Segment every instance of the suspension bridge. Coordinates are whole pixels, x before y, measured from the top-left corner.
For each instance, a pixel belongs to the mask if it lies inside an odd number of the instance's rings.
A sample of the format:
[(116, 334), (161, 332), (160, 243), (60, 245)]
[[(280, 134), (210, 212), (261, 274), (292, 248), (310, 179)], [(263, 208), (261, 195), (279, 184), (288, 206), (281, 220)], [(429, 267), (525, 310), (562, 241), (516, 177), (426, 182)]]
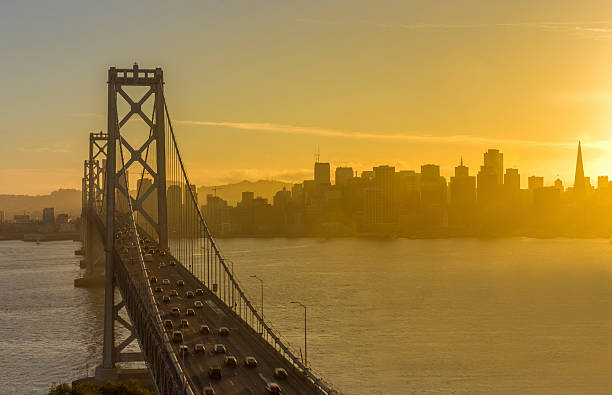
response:
[[(276, 391), (273, 381), (287, 394), (332, 394), (337, 393), (294, 352), (248, 297), (210, 233), (199, 207), (195, 186), (191, 184), (177, 142), (164, 93), (163, 69), (142, 69), (136, 64), (131, 68), (110, 68), (108, 72), (108, 107), (107, 132), (89, 133), (89, 157), (84, 162), (82, 186), (82, 234), (85, 267), (84, 282), (103, 278), (105, 291), (103, 352), (102, 363), (96, 370), (96, 378), (113, 379), (117, 374), (117, 367), (120, 363), (141, 361), (146, 364), (157, 392), (161, 394), (201, 394), (212, 389), (218, 394), (255, 394)], [(132, 342), (138, 342), (140, 352), (128, 352)], [(118, 338), (118, 325), (129, 335), (123, 339)], [(258, 363), (245, 363), (252, 356)]]

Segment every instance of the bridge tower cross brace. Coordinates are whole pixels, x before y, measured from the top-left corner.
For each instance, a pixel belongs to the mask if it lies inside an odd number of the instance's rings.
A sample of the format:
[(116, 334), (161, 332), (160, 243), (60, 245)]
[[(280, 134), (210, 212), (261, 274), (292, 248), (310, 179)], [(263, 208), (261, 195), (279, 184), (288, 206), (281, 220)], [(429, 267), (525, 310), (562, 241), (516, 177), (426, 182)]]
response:
[[(105, 242), (106, 262), (104, 332), (104, 339), (102, 369), (113, 369), (118, 361), (118, 353), (126, 344), (125, 342), (115, 347), (114, 322), (118, 321), (125, 327), (126, 323), (117, 319), (121, 303), (115, 306), (114, 290), (115, 286), (113, 253), (116, 228), (115, 228), (116, 194), (130, 200), (135, 211), (139, 212), (155, 229), (161, 248), (168, 249), (168, 239), (166, 192), (165, 135), (165, 110), (163, 94), (163, 72), (161, 68), (151, 69), (140, 69), (136, 63), (132, 69), (119, 69), (111, 66), (108, 73), (108, 143), (106, 149), (107, 156), (105, 180), (106, 233)], [(133, 115), (138, 115), (151, 129), (151, 136), (137, 149), (133, 148), (119, 131)], [(129, 186), (123, 181), (130, 166), (135, 163), (139, 163), (153, 179), (152, 186), (140, 196), (133, 198), (129, 192)], [(139, 101), (135, 101), (123, 90), (123, 86), (137, 86), (150, 88)], [(147, 212), (143, 202), (151, 193), (156, 193), (157, 201), (157, 213)], [(142, 153), (155, 141), (155, 151), (149, 154), (155, 155), (156, 168), (154, 169), (144, 160)], [(142, 110), (142, 105), (154, 95), (154, 116), (151, 120)], [(130, 110), (120, 121), (118, 111), (118, 96), (130, 105)], [(118, 151), (118, 144), (128, 153), (123, 166)]]

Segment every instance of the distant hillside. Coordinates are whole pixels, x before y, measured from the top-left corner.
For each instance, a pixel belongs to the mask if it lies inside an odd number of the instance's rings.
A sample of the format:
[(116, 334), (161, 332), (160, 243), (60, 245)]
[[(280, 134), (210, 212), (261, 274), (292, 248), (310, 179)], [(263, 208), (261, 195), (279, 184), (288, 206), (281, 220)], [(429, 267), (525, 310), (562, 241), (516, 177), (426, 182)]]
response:
[[(234, 205), (241, 200), (241, 196), (242, 192), (247, 191), (254, 192), (255, 196), (261, 196), (268, 199), (271, 203), (274, 194), (285, 187), (290, 191), (292, 184), (279, 181), (260, 180), (255, 182), (247, 181), (245, 180), (238, 183), (222, 185), (216, 186), (217, 188), (216, 195), (228, 201), (229, 204)], [(204, 186), (199, 188), (198, 189), (198, 199), (200, 204), (205, 204), (207, 194), (215, 194), (213, 189), (215, 186)]]
[[(42, 209), (48, 207), (54, 207), (56, 215), (60, 213), (67, 213), (74, 217), (79, 216), (81, 211), (81, 191), (74, 189), (61, 189), (46, 195), (38, 195), (34, 196), (26, 195), (0, 195), (0, 211), (4, 211), (6, 219), (12, 219), (15, 214), (21, 214), (25, 212), (29, 214), (34, 218), (42, 218)], [(241, 195), (243, 191), (250, 191), (255, 193), (255, 196), (261, 196), (268, 199), (271, 203), (275, 193), (285, 187), (290, 190), (293, 184), (277, 181), (271, 181), (263, 180), (252, 182), (246, 180), (238, 183), (215, 186), (218, 188), (216, 194), (227, 201), (232, 205), (241, 200)], [(203, 186), (198, 189), (199, 200), (201, 204), (205, 204), (207, 194), (214, 194), (213, 186)]]
[(48, 195), (38, 195), (34, 196), (26, 195), (0, 195), (0, 210), (5, 212), (6, 219), (12, 219), (15, 214), (22, 214), (24, 211), (34, 217), (42, 218), (42, 208), (54, 207), (56, 215), (60, 213), (67, 213), (75, 217), (80, 215), (81, 209), (81, 191), (73, 189), (62, 189), (52, 192)]

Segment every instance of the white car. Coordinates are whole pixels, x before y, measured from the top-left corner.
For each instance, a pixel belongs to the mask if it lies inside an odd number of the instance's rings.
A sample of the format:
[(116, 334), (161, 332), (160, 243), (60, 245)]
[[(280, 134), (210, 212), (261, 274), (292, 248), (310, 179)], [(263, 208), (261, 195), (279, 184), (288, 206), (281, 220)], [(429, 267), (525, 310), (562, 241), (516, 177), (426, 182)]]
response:
[(195, 301), (194, 303), (194, 307), (197, 308), (203, 308), (203, 303), (200, 301)]

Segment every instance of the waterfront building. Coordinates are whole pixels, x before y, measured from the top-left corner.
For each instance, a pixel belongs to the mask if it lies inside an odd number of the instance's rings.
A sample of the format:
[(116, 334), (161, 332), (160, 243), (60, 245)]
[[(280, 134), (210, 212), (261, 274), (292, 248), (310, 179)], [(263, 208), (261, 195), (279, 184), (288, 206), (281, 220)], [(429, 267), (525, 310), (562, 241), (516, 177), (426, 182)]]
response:
[(42, 223), (45, 225), (54, 225), (55, 223), (55, 215), (54, 208), (50, 207), (52, 208), (43, 208), (43, 212)]

